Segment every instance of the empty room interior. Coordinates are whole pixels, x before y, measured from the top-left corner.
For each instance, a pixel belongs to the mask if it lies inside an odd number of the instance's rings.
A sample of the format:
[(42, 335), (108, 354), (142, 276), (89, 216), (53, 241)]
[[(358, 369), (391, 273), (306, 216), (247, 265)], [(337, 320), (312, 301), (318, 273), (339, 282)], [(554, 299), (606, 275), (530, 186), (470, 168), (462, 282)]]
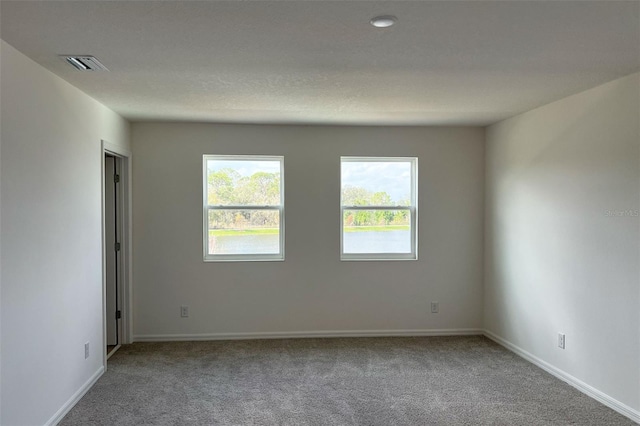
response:
[(0, 424), (4, 426), (98, 425), (634, 425), (640, 420), (640, 1), (0, 1)]

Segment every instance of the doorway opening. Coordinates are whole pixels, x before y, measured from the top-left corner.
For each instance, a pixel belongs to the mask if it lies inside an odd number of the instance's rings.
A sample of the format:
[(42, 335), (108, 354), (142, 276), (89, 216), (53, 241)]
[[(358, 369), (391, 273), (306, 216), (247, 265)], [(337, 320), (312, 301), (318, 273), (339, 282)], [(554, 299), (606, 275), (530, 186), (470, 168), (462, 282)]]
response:
[(130, 202), (130, 153), (122, 150), (103, 141), (102, 160), (103, 170), (102, 174), (103, 222), (103, 325), (104, 335), (103, 352), (105, 369), (107, 359), (113, 355), (123, 344), (130, 343), (130, 300), (130, 272), (131, 251), (130, 230), (131, 217)]

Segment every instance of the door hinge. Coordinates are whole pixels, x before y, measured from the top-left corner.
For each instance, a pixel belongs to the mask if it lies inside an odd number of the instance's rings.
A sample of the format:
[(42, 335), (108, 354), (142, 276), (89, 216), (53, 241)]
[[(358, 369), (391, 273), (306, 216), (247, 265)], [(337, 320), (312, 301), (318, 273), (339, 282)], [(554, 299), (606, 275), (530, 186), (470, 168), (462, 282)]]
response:
[(119, 174), (115, 174), (114, 177), (114, 181), (115, 183), (119, 183), (120, 181), (120, 176)]
[(119, 243), (115, 243), (114, 245), (114, 249), (117, 253), (118, 252), (121, 250), (121, 244)]
[(117, 310), (116, 313), (116, 319), (121, 319), (122, 315), (121, 310)]

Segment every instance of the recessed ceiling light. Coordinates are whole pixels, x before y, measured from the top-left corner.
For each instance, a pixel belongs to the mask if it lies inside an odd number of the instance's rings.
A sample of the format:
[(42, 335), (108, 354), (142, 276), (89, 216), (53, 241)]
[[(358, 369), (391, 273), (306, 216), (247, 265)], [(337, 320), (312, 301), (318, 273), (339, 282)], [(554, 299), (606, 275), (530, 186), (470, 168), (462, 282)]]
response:
[(382, 15), (384, 16), (379, 16), (375, 17), (370, 20), (371, 25), (378, 28), (385, 28), (389, 27), (393, 25), (397, 22), (397, 17), (390, 15)]

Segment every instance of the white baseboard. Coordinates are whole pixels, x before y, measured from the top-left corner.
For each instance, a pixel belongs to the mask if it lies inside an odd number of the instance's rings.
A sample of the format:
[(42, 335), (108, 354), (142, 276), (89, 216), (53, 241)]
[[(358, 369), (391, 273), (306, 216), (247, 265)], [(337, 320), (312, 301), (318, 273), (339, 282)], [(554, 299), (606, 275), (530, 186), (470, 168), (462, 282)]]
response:
[(104, 366), (100, 366), (100, 367), (83, 385), (78, 391), (74, 393), (68, 401), (45, 423), (45, 426), (53, 426), (59, 423), (64, 417), (76, 404), (97, 381), (102, 375), (105, 371)]
[(537, 366), (570, 385), (585, 394), (630, 419), (640, 424), (640, 412), (634, 409), (578, 379), (528, 352), (497, 335), (485, 329), (483, 333), (486, 337), (492, 340)]
[(139, 335), (134, 336), (134, 342), (190, 341), (227, 340), (274, 339), (299, 338), (326, 338), (349, 337), (376, 337), (447, 336), (474, 335), (482, 335), (484, 330), (478, 329), (411, 329), (407, 330), (345, 330), (298, 331), (280, 332), (233, 333), (188, 334), (173, 334)]

